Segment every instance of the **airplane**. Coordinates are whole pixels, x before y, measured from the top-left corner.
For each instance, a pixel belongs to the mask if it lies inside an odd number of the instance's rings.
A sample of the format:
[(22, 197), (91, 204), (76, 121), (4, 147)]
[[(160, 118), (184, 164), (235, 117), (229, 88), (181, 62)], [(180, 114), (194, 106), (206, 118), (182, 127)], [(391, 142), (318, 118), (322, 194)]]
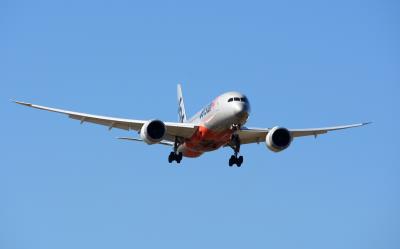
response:
[(306, 136), (316, 136), (332, 131), (364, 126), (371, 122), (339, 126), (321, 128), (301, 129), (288, 129), (284, 127), (277, 126), (270, 128), (251, 128), (245, 126), (250, 114), (251, 109), (249, 100), (244, 94), (237, 92), (228, 92), (221, 95), (216, 98), (209, 104), (188, 120), (187, 117), (181, 85), (179, 83), (177, 87), (178, 107), (178, 122), (165, 122), (157, 119), (149, 120), (139, 120), (118, 118), (82, 113), (48, 107), (17, 101), (12, 101), (18, 104), (29, 107), (67, 115), (72, 119), (78, 120), (81, 124), (86, 123), (92, 123), (107, 126), (109, 130), (116, 128), (129, 131), (132, 130), (138, 132), (138, 137), (118, 137), (123, 140), (144, 142), (149, 145), (157, 144), (166, 145), (172, 147), (172, 151), (168, 157), (168, 162), (171, 163), (175, 161), (179, 164), (183, 157), (194, 158), (201, 156), (204, 153), (214, 151), (222, 147), (229, 147), (233, 149), (233, 154), (229, 160), (229, 166), (235, 165), (239, 168), (243, 162), (243, 156), (239, 156), (241, 146), (247, 144), (265, 142), (267, 148), (273, 152), (280, 152), (288, 148), (291, 144), (294, 138)]

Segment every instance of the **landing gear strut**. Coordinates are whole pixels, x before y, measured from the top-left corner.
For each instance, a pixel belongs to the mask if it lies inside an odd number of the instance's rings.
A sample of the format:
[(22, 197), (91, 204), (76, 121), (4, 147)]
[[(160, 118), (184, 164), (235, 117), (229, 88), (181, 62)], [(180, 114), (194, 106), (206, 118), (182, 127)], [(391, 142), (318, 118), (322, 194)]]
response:
[(171, 163), (174, 161), (176, 161), (179, 165), (181, 161), (183, 157), (183, 156), (182, 152), (177, 152), (178, 148), (180, 144), (179, 140), (176, 136), (174, 146), (174, 151), (169, 154), (168, 158), (168, 162)]
[(243, 156), (239, 156), (238, 158), (238, 154), (240, 151), (240, 140), (238, 135), (237, 134), (233, 134), (231, 140), (231, 147), (234, 151), (234, 155), (231, 156), (229, 160), (229, 166), (231, 167), (235, 164), (238, 166), (236, 167), (241, 167), (241, 166), (243, 162)]

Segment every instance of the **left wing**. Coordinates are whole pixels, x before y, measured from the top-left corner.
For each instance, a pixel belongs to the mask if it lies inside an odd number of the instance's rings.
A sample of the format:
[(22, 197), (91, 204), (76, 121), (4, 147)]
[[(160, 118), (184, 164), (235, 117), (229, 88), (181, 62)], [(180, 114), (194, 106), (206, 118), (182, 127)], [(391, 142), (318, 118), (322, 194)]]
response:
[[(331, 131), (340, 130), (358, 127), (370, 124), (370, 122), (362, 123), (349, 125), (330, 127), (321, 128), (301, 129), (287, 129), (292, 133), (293, 138), (305, 136), (315, 136), (327, 133)], [(238, 133), (241, 143), (242, 144), (257, 143), (264, 142), (267, 134), (273, 128), (249, 128), (243, 127)]]
[[(64, 114), (68, 115), (72, 119), (78, 120), (82, 123), (87, 122), (107, 126), (110, 130), (113, 128), (117, 128), (127, 130), (132, 130), (139, 131), (143, 125), (148, 121), (142, 120), (125, 119), (119, 118), (111, 117), (82, 113), (59, 109), (37, 105), (18, 101), (12, 101), (18, 104), (29, 107), (52, 112)], [(164, 122), (167, 129), (167, 138), (172, 140), (176, 137), (190, 138), (194, 133), (198, 127), (196, 125), (188, 123), (180, 123)]]

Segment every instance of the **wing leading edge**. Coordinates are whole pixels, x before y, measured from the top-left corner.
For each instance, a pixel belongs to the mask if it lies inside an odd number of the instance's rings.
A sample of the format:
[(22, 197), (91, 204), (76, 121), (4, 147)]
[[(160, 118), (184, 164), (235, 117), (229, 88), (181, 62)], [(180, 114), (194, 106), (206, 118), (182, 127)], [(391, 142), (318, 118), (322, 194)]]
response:
[[(143, 125), (148, 121), (142, 120), (126, 119), (104, 116), (83, 113), (66, 110), (43, 106), (33, 104), (24, 102), (16, 101), (12, 101), (21, 105), (37, 109), (68, 115), (72, 119), (78, 120), (82, 123), (88, 122), (101, 125), (106, 126), (110, 129), (115, 128), (126, 130), (132, 130), (139, 131)], [(187, 123), (181, 123), (165, 122), (167, 130), (167, 138), (173, 139), (175, 136), (186, 138), (190, 138), (198, 127), (195, 125)]]

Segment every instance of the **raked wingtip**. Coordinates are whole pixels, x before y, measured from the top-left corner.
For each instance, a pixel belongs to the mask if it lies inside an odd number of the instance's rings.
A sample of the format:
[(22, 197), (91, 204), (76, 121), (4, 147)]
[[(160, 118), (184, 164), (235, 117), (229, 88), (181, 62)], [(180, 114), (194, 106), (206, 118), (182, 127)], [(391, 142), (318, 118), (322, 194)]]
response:
[(32, 104), (31, 103), (21, 102), (23, 101), (10, 100), (13, 102), (20, 105), (28, 106), (32, 106)]

